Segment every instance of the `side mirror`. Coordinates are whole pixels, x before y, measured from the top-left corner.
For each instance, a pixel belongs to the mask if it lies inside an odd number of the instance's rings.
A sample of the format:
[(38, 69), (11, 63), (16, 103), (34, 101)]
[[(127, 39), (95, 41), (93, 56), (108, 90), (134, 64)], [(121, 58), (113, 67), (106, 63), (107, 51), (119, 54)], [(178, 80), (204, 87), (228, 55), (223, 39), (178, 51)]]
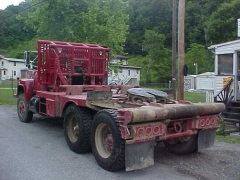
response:
[(185, 64), (183, 67), (183, 72), (184, 76), (187, 76), (188, 72), (188, 66)]
[(30, 52), (28, 51), (26, 52), (25, 53), (25, 59), (26, 67), (28, 67), (29, 69), (30, 59)]

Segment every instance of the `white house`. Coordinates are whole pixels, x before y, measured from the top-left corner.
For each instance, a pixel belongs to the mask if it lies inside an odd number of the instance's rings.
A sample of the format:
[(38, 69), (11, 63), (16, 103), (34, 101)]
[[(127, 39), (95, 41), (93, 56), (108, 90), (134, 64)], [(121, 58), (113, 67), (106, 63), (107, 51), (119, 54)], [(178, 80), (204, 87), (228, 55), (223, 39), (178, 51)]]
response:
[(132, 66), (128, 66), (128, 58), (124, 56), (120, 55), (115, 55), (117, 56), (113, 56), (113, 57), (109, 64), (108, 79), (108, 84), (113, 84), (126, 85), (124, 84), (133, 85), (139, 85), (140, 81), (140, 72), (141, 68), (140, 67)]
[(215, 75), (214, 94), (216, 95), (223, 87), (227, 78), (233, 78), (233, 85), (232, 87), (234, 91), (234, 100), (240, 100), (240, 94), (239, 90), (240, 90), (239, 86), (240, 84), (240, 39), (238, 40), (232, 41), (224, 43), (213, 45), (209, 47), (215, 55)]
[(1, 56), (2, 58), (0, 60), (0, 78), (1, 80), (10, 79), (16, 79), (21, 76), (21, 71), (22, 69), (26, 69), (25, 61), (26, 60), (22, 59), (6, 58), (2, 56)]

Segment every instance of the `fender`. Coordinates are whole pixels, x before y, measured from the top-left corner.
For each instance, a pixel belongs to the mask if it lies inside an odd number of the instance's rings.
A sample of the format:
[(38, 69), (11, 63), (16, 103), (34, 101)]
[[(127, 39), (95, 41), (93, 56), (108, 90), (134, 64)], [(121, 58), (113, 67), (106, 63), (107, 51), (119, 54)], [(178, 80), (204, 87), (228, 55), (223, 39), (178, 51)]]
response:
[(26, 99), (26, 101), (30, 101), (31, 97), (33, 97), (34, 93), (33, 90), (34, 80), (32, 79), (21, 79), (23, 80), (19, 80), (17, 90), (17, 97), (22, 93), (24, 93), (24, 95)]

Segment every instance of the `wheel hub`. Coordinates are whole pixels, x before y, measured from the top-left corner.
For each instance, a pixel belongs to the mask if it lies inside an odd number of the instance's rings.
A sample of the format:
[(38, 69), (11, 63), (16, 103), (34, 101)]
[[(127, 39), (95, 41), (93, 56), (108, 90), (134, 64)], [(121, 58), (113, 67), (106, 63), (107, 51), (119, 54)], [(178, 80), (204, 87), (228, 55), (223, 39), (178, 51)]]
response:
[(69, 116), (68, 123), (68, 128), (67, 126), (69, 140), (73, 143), (74, 143), (78, 140), (79, 136), (79, 126), (76, 116), (75, 118), (75, 114), (74, 116), (73, 114)]
[(108, 134), (104, 137), (103, 138), (103, 145), (106, 150), (110, 153), (112, 153), (113, 147), (113, 139), (112, 134)]
[(107, 158), (112, 154), (114, 146), (114, 141), (112, 133), (110, 129), (106, 124), (102, 123), (101, 125), (100, 123), (96, 129), (95, 136), (95, 141), (96, 147), (100, 156), (104, 157), (102, 158)]
[(19, 114), (23, 117), (25, 113), (25, 105), (23, 101), (20, 101), (19, 104)]

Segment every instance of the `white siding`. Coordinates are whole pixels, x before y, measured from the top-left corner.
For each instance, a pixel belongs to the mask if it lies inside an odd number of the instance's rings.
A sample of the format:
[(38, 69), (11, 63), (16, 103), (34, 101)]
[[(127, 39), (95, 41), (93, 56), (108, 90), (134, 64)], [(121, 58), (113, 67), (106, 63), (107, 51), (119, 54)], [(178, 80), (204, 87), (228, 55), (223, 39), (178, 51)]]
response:
[[(109, 72), (108, 81), (110, 85), (113, 81), (114, 82), (117, 84), (128, 84), (128, 82), (133, 84), (135, 85), (139, 85), (140, 81), (140, 69), (128, 68), (127, 67), (125, 68), (121, 67), (120, 69), (121, 69), (118, 73), (114, 73), (114, 71), (113, 70), (110, 74)], [(130, 77), (129, 74), (129, 69), (130, 71)]]
[[(21, 69), (27, 68), (26, 67), (24, 61), (22, 61), (22, 62), (18, 60), (14, 61), (10, 61), (6, 59), (2, 59), (0, 65), (1, 70), (2, 68), (2, 80), (14, 78), (12, 79), (16, 79), (16, 78), (21, 76)], [(16, 62), (16, 66), (14, 66), (14, 62)], [(14, 70), (16, 73), (16, 75), (14, 75)], [(4, 62), (4, 63), (2, 67), (2, 62)], [(5, 70), (5, 74), (4, 76), (4, 72)]]
[(200, 77), (202, 76), (196, 78), (196, 80), (197, 84), (196, 82), (196, 89), (200, 89), (213, 90), (214, 88), (214, 82), (215, 78), (213, 77)]
[(213, 45), (209, 47), (209, 49), (213, 49), (215, 52), (215, 54), (231, 54), (236, 53), (234, 52), (240, 50), (240, 40), (234, 40), (236, 41), (232, 41), (220, 44)]

